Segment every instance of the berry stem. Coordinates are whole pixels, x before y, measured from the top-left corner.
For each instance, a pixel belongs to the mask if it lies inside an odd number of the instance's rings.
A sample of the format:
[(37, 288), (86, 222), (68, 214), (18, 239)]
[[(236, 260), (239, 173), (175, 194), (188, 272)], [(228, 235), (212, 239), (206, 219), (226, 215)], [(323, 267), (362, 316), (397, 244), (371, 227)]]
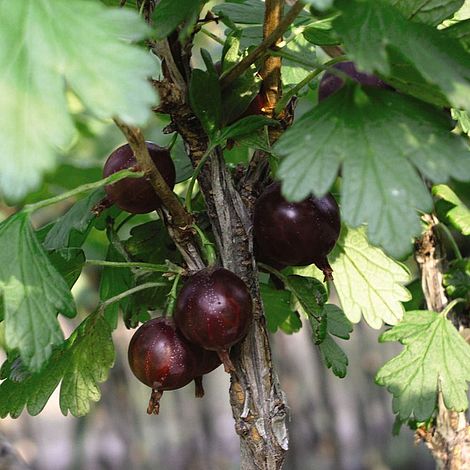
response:
[(151, 393), (147, 410), (147, 413), (150, 415), (155, 414), (153, 415), (157, 415), (159, 414), (160, 406), (160, 400), (164, 392), (154, 388)]
[(218, 350), (217, 352), (221, 361), (223, 362), (225, 372), (230, 373), (232, 373), (236, 371), (234, 366), (230, 358), (229, 353), (228, 351), (224, 349), (225, 350)]
[(199, 376), (194, 378), (195, 386), (195, 397), (198, 398), (202, 398), (204, 395), (205, 394), (203, 386), (203, 377), (201, 376)]
[(105, 178), (95, 182), (82, 185), (72, 190), (51, 198), (40, 201), (36, 203), (25, 205), (23, 210), (28, 213), (31, 213), (37, 210), (63, 201), (67, 199), (109, 184), (115, 183), (125, 178), (140, 178), (144, 176), (143, 172), (125, 169), (115, 173)]

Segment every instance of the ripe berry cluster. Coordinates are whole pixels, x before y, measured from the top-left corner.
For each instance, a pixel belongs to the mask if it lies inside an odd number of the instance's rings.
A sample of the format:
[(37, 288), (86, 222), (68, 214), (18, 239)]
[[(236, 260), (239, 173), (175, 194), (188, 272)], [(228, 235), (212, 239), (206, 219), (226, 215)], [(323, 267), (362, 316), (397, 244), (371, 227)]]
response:
[(174, 319), (161, 317), (146, 322), (136, 331), (129, 345), (128, 357), (131, 370), (140, 381), (152, 388), (152, 392), (147, 413), (159, 414), (159, 401), (164, 390), (172, 390), (180, 388), (195, 380), (197, 397), (203, 397), (202, 376), (212, 371), (223, 362), (226, 371), (231, 373), (235, 370), (229, 356), (229, 349), (246, 335), (252, 319), (252, 300), (248, 289), (243, 281), (232, 272), (223, 268), (207, 268), (198, 272), (187, 280), (177, 298)]
[[(252, 320), (252, 299), (246, 284), (231, 271), (223, 268), (208, 267), (189, 277), (177, 297), (174, 318), (162, 317), (153, 319), (140, 326), (131, 340), (128, 353), (130, 367), (136, 377), (152, 389), (148, 410), (149, 414), (158, 414), (160, 398), (165, 390), (173, 390), (183, 387), (194, 379), (196, 386), (196, 396), (203, 397), (202, 377), (223, 363), (227, 373), (236, 371), (229, 357), (229, 349), (246, 335)], [(310, 196), (299, 202), (289, 202), (282, 196), (280, 183), (275, 182), (266, 188), (256, 202), (253, 216), (254, 240), (257, 259), (278, 269), (290, 266), (303, 266), (314, 264), (322, 270), (326, 279), (332, 279), (332, 270), (326, 258), (338, 240), (341, 225), (339, 208), (333, 196), (329, 194), (319, 197)], [(134, 213), (144, 213), (157, 209), (161, 204), (149, 182), (143, 178), (122, 180), (106, 187), (108, 199), (122, 209)], [(147, 146), (152, 159), (169, 186), (173, 188), (175, 181), (175, 169), (168, 150), (149, 142)], [(137, 163), (130, 147), (126, 144), (112, 153), (105, 164), (104, 175), (107, 176), (122, 169), (136, 167)], [(334, 68), (366, 86), (387, 87), (376, 77), (358, 73), (353, 63), (339, 63)], [(319, 90), (319, 99), (323, 100), (343, 86), (344, 79), (331, 72), (324, 75)], [(247, 112), (251, 114), (258, 114), (260, 105), (259, 94)]]

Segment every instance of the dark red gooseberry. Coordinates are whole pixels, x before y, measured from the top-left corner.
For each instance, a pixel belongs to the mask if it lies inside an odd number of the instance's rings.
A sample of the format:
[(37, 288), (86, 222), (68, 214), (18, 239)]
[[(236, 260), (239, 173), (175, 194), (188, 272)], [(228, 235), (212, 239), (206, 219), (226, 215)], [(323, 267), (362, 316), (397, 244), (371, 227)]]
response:
[[(334, 65), (333, 67), (347, 75), (362, 85), (387, 89), (393, 89), (377, 77), (377, 76), (360, 72), (356, 68), (355, 63), (348, 61), (350, 62), (341, 62)], [(318, 95), (319, 101), (323, 101), (326, 98), (340, 89), (344, 84), (344, 79), (338, 75), (327, 71), (323, 76), (320, 82)]]
[[(151, 212), (161, 206), (161, 201), (156, 194), (152, 186), (148, 180), (144, 178), (126, 178), (115, 183), (105, 187), (108, 199), (118, 207), (128, 212), (137, 214)], [(175, 182), (175, 168), (168, 149), (159, 146), (150, 142), (146, 143), (150, 155), (157, 168), (170, 188), (173, 189)], [(102, 176), (106, 177), (120, 170), (132, 168), (137, 166), (137, 162), (130, 146), (125, 144), (112, 152), (105, 163)]]
[(333, 248), (339, 236), (341, 223), (338, 205), (331, 194), (318, 198), (311, 196), (300, 202), (289, 202), (282, 196), (280, 183), (276, 182), (267, 187), (255, 203), (254, 218), (254, 236), (260, 257), (266, 264), (290, 266), (306, 266), (314, 263), (322, 270), (326, 278), (330, 279), (332, 271), (327, 259), (327, 255)]
[(202, 356), (202, 351), (191, 344), (178, 332), (172, 319), (160, 317), (146, 322), (137, 329), (130, 342), (128, 352), (128, 358), (130, 367), (135, 376), (142, 382), (152, 388), (152, 394), (149, 402), (148, 413), (159, 414), (159, 402), (163, 391), (177, 389), (183, 387), (193, 380), (195, 376), (199, 375), (198, 362)]
[(252, 301), (250, 293), (244, 282), (235, 274), (225, 268), (207, 268), (200, 271), (188, 279), (178, 295), (175, 310), (175, 321), (177, 326), (188, 340), (208, 350), (216, 351), (222, 361), (227, 372), (235, 371), (228, 353), (230, 347), (240, 341), (246, 334), (252, 320)]

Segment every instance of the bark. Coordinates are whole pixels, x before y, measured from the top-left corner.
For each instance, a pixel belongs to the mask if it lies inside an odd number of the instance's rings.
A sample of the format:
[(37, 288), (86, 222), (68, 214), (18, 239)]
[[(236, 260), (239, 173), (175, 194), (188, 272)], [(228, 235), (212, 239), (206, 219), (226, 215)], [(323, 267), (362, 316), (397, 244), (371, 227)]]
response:
[[(236, 431), (241, 437), (241, 469), (281, 469), (288, 445), (287, 428), (287, 407), (284, 395), (279, 386), (277, 378), (272, 366), (271, 353), (259, 291), (257, 270), (253, 254), (252, 226), (250, 214), (234, 184), (232, 177), (225, 164), (222, 152), (217, 148), (202, 170), (198, 180), (204, 196), (208, 213), (222, 265), (240, 276), (248, 286), (254, 301), (254, 320), (251, 328), (244, 341), (232, 349), (231, 357), (237, 371), (232, 376), (230, 396)], [(172, 117), (174, 125), (184, 140), (193, 165), (197, 164), (207, 147), (207, 142), (199, 123), (190, 112), (183, 95), (177, 92), (169, 82), (155, 82), (161, 97), (160, 110), (167, 111)]]
[[(449, 410), (444, 405), (442, 395), (439, 392), (438, 405), (438, 414), (434, 429), (429, 432), (421, 431), (417, 433), (418, 439), (422, 439), (431, 452), (437, 464), (437, 468), (444, 470), (454, 470), (470, 468), (470, 427), (467, 422), (465, 414)], [(442, 310), (448, 302), (442, 285), (443, 275), (444, 251), (436, 229), (438, 221), (432, 216), (426, 216), (426, 221), (430, 226), (416, 245), (415, 257), (421, 271), (422, 287), (428, 309), (438, 312)]]

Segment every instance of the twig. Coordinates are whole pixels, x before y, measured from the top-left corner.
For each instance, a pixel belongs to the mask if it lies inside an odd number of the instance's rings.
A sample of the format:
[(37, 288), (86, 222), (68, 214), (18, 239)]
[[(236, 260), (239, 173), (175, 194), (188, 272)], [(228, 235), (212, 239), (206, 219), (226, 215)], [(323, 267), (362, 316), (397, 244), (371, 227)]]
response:
[(144, 137), (140, 129), (130, 126), (115, 118), (116, 123), (126, 137), (139, 165), (147, 176), (153, 188), (165, 207), (167, 208), (172, 218), (172, 222), (177, 226), (182, 228), (190, 226), (192, 222), (191, 217), (180, 202), (178, 198), (169, 187), (159, 171), (154, 164), (149, 154)]
[(220, 82), (222, 89), (226, 88), (237, 78), (244, 72), (259, 58), (282, 36), (302, 10), (305, 4), (300, 0), (298, 0), (279, 23), (269, 36), (265, 38), (259, 46), (258, 46), (237, 64), (227, 71), (221, 76)]
[[(262, 93), (265, 99), (265, 104), (266, 114), (271, 118), (281, 92), (281, 72), (282, 58), (278, 56), (270, 55), (265, 57), (260, 73), (263, 80)], [(265, 0), (265, 14), (263, 28), (263, 38), (266, 40), (270, 35), (274, 33), (281, 23), (282, 19), (284, 0)], [(282, 41), (282, 35), (280, 35), (269, 48), (273, 48)]]

